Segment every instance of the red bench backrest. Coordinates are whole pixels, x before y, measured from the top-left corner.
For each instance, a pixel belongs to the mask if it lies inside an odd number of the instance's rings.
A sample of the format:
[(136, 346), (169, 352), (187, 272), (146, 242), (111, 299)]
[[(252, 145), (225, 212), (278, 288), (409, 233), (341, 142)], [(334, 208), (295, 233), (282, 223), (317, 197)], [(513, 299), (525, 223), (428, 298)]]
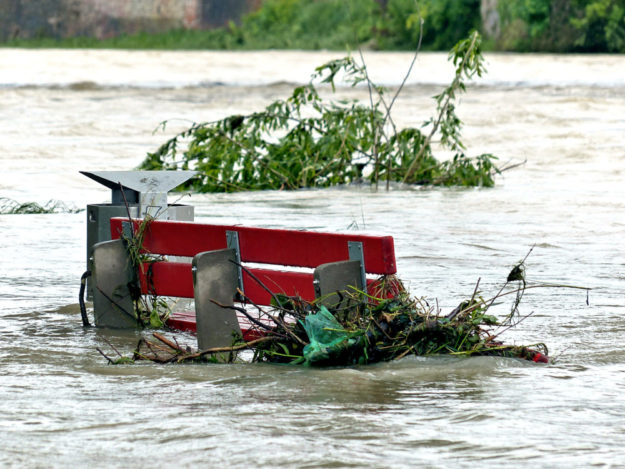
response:
[[(153, 220), (144, 232), (143, 248), (146, 252), (163, 255), (192, 257), (201, 252), (227, 248), (226, 231), (238, 232), (241, 262), (284, 266), (313, 268), (325, 263), (349, 260), (348, 242), (362, 242), (366, 273), (388, 275), (396, 273), (396, 265), (393, 238), (389, 236), (372, 236), (261, 228), (240, 226), (214, 225), (190, 222)], [(150, 269), (150, 279), (145, 272), (140, 277), (144, 293), (155, 293), (162, 296), (194, 297), (191, 264), (175, 262), (155, 262)], [(309, 301), (315, 298), (311, 273), (259, 268), (250, 269), (272, 292), (300, 296)], [(268, 305), (272, 296), (244, 272), (243, 281), (245, 295), (257, 304)], [(125, 218), (111, 218), (111, 239), (119, 239)], [(135, 231), (142, 220), (134, 220)]]

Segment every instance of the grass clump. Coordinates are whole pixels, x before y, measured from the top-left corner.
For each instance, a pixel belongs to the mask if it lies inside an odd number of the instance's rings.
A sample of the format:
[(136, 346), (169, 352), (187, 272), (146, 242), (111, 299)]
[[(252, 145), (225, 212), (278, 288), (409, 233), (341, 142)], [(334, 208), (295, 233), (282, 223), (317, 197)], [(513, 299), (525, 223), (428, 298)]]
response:
[[(122, 237), (134, 275), (131, 281), (127, 285), (130, 291), (134, 306), (133, 316), (141, 328), (149, 328), (156, 329), (164, 327), (171, 313), (170, 305), (167, 299), (156, 295), (153, 280), (152, 268), (154, 263), (165, 260), (163, 256), (151, 254), (144, 247), (144, 238), (146, 232), (155, 218), (149, 214), (145, 214), (143, 219), (136, 221), (131, 218), (129, 211), (128, 218), (132, 231), (123, 233)], [(148, 292), (147, 296), (142, 294), (141, 278), (145, 278), (145, 286)]]
[(0, 197), (0, 215), (5, 215), (9, 214), (13, 215), (30, 214), (41, 214), (64, 213), (78, 213), (84, 210), (69, 206), (65, 203), (57, 200), (51, 200), (43, 205), (35, 202), (19, 202), (10, 198)]

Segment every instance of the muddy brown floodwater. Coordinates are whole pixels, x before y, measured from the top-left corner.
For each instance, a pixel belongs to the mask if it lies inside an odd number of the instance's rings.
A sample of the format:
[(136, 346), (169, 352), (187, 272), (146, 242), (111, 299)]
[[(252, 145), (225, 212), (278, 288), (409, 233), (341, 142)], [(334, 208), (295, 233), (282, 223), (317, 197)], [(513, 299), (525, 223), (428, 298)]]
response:
[[(389, 192), (362, 187), (276, 192), (194, 195), (182, 201), (196, 206), (196, 218), (203, 221), (335, 231), (356, 231), (394, 235), (399, 274), (414, 295), (423, 296), (446, 312), (471, 295), (478, 277), (484, 295), (494, 294), (512, 266), (536, 245), (527, 263), (528, 280), (592, 287), (588, 305), (583, 291), (560, 289), (528, 290), (520, 312), (532, 315), (503, 337), (508, 343), (546, 343), (558, 361), (546, 366), (498, 358), (407, 358), (396, 363), (341, 369), (312, 369), (267, 365), (108, 366), (95, 347), (110, 350), (107, 341), (129, 354), (141, 332), (82, 329), (77, 301), (80, 276), (84, 270), (85, 214), (0, 215), (0, 463), (3, 467), (242, 466), (271, 467), (474, 467), (485, 462), (512, 467), (625, 467), (625, 199), (625, 56), (487, 55), (489, 72), (464, 94), (458, 108), (469, 153), (494, 152), (502, 163), (528, 161), (498, 177), (493, 189), (392, 188)], [(190, 123), (253, 111), (289, 93), (294, 84), (306, 82), (314, 67), (340, 54), (289, 52), (166, 52), (0, 50), (0, 197), (43, 203), (55, 198), (79, 207), (108, 200), (108, 191), (79, 174), (79, 170), (127, 170), (136, 167), (148, 151)], [(398, 125), (420, 125), (434, 110), (433, 96), (452, 76), (445, 54), (422, 54), (393, 112)], [(372, 77), (392, 88), (399, 85), (412, 56), (401, 53), (366, 53)], [(367, 99), (366, 89), (338, 89), (339, 96)], [(171, 120), (165, 132), (152, 132), (165, 119)]]

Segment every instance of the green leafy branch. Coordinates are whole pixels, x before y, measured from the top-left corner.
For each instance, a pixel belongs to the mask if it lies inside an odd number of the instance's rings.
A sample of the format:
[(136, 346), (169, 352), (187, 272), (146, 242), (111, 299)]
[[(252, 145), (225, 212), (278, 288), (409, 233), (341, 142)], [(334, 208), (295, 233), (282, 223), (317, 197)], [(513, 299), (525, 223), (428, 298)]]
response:
[[(456, 68), (454, 79), (436, 98), (437, 114), (423, 124), (432, 126), (427, 136), (418, 128), (397, 129), (390, 113), (404, 83), (387, 104), (386, 89), (371, 81), (364, 60), (358, 62), (351, 56), (331, 61), (316, 68), (309, 83), (295, 88), (288, 98), (274, 101), (262, 111), (246, 115), (232, 115), (216, 121), (195, 124), (167, 141), (143, 161), (140, 169), (195, 169), (200, 173), (185, 186), (201, 192), (223, 192), (270, 189), (295, 189), (307, 187), (325, 187), (367, 180), (376, 186), (380, 181), (416, 184), (476, 186), (493, 186), (495, 173), (499, 173), (492, 154), (483, 154), (472, 160), (463, 153), (465, 147), (461, 139), (462, 122), (456, 114), (455, 101), (459, 94), (466, 91), (466, 82), (484, 73), (479, 34), (475, 31), (470, 37), (459, 42), (450, 53), (450, 59)], [(366, 84), (369, 90), (369, 105), (355, 100), (325, 100), (319, 95), (318, 86), (328, 86), (334, 92), (339, 81), (353, 87)], [(455, 157), (440, 162), (432, 154), (432, 140), (439, 134), (441, 146), (456, 152)]]

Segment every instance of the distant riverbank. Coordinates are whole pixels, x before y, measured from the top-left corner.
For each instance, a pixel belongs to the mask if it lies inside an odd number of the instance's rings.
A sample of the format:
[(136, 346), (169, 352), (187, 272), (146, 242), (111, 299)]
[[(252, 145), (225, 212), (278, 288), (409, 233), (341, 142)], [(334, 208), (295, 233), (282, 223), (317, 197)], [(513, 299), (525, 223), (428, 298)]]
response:
[[(529, 2), (505, 0), (401, 0), (232, 0), (228, 5), (210, 0), (194, 0), (181, 3), (149, 0), (139, 8), (132, 2), (110, 1), (105, 8), (95, 0), (83, 0), (73, 5), (94, 5), (94, 12), (87, 15), (83, 10), (71, 11), (59, 7), (40, 17), (34, 13), (26, 15), (21, 8), (19, 18), (0, 3), (0, 47), (192, 50), (266, 50), (270, 49), (311, 50), (415, 50), (419, 44), (422, 50), (448, 50), (474, 28), (483, 34), (485, 50), (527, 52), (578, 52), (625, 53), (625, 0), (536, 0)], [(55, 0), (45, 3), (63, 5), (65, 0)]]

